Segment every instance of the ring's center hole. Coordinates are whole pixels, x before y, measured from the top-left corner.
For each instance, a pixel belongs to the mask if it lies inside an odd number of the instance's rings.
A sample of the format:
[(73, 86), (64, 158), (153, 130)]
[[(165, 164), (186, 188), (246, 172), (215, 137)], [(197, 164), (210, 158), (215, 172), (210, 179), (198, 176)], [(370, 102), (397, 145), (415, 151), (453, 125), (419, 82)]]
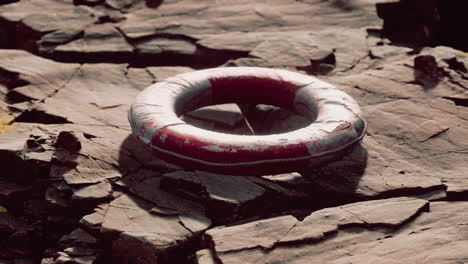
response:
[(245, 105), (232, 103), (230, 104), (224, 104), (208, 106), (196, 109), (181, 116), (182, 120), (193, 126), (213, 131), (232, 134), (243, 135), (263, 135), (285, 133), (305, 127), (311, 123), (312, 121), (289, 110), (275, 106), (262, 104), (256, 105)]

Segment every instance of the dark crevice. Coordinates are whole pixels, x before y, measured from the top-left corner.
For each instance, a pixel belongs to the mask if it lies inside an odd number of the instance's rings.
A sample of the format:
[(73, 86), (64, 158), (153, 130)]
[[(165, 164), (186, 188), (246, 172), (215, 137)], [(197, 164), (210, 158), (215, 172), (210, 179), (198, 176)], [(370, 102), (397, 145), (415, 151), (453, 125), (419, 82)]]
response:
[(201, 69), (215, 67), (225, 64), (227, 61), (244, 57), (248, 57), (248, 52), (225, 50), (216, 50), (197, 45), (196, 50), (194, 54), (182, 54), (170, 51), (162, 52), (158, 54), (141, 54), (136, 51), (136, 60), (130, 63), (130, 67), (141, 68), (152, 66), (184, 66), (196, 69)]
[(440, 184), (442, 185), (432, 186), (428, 188), (420, 187), (409, 187), (391, 190), (385, 191), (374, 197), (371, 198), (374, 199), (384, 199), (398, 197), (402, 197), (409, 196), (413, 197), (415, 196), (427, 194), (436, 191), (446, 191), (447, 187), (447, 186)]
[(5, 102), (9, 104), (13, 104), (30, 101), (34, 99), (18, 92), (14, 90), (8, 92), (5, 98)]
[(52, 56), (46, 58), (48, 58), (58, 62), (67, 63), (78, 63), (82, 64), (87, 63), (115, 63), (113, 64), (128, 63), (133, 58), (133, 54), (130, 52), (106, 52), (88, 53), (84, 53), (77, 51), (76, 52), (72, 51), (68, 51), (63, 53), (54, 51)]
[[(353, 215), (357, 218), (364, 222), (362, 223), (355, 222), (347, 224), (338, 224), (336, 229), (330, 230), (327, 232), (323, 232), (323, 237), (314, 237), (297, 240), (289, 241), (282, 241), (280, 240), (275, 243), (273, 247), (268, 249), (268, 252), (272, 252), (276, 248), (294, 247), (299, 245), (310, 244), (314, 244), (321, 243), (326, 240), (332, 239), (338, 236), (339, 232), (349, 229), (358, 229), (357, 232), (372, 231), (377, 230), (385, 233), (392, 232), (400, 229), (409, 224), (424, 212), (429, 212), (430, 208), (429, 202), (420, 208), (412, 215), (403, 221), (397, 224), (385, 223), (369, 223), (362, 220), (356, 215), (353, 212), (346, 210), (345, 211)], [(345, 208), (340, 208), (343, 210)]]
[(453, 70), (458, 72), (467, 73), (467, 69), (464, 63), (460, 61), (455, 57), (454, 57), (450, 59), (446, 59), (444, 60), (449, 66), (449, 68)]
[(0, 48), (5, 49), (19, 49), (24, 50), (41, 57), (49, 58), (51, 50), (57, 46), (62, 45), (82, 37), (82, 33), (75, 36), (70, 36), (69, 39), (63, 39), (63, 41), (50, 42), (42, 41), (43, 38), (50, 34), (54, 34), (56, 32), (61, 32), (61, 30), (54, 30), (42, 32), (38, 32), (30, 28), (22, 22), (12, 22), (4, 20), (0, 17)]
[(16, 46), (16, 23), (10, 21), (2, 17), (0, 17), (0, 48), (5, 49), (14, 49)]
[(418, 48), (425, 46), (449, 46), (461, 50), (468, 51), (468, 40), (462, 32), (462, 28), (466, 23), (466, 17), (465, 13), (468, 8), (468, 2), (464, 0), (455, 0), (451, 1), (443, 0), (401, 0), (397, 2), (377, 3), (377, 15), (384, 20), (383, 29), (383, 34), (395, 43), (409, 47)]
[[(211, 236), (205, 235), (203, 235), (202, 245), (200, 245), (200, 249), (207, 249), (211, 251), (214, 263), (215, 264), (223, 264), (217, 253), (215, 248), (215, 244)], [(199, 262), (194, 262), (197, 263)]]
[(20, 1), (18, 0), (1, 0), (0, 3), (0, 5), (4, 5), (16, 2)]
[(21, 49), (25, 50), (34, 54), (39, 54), (37, 42), (38, 41), (44, 36), (48, 34), (53, 32), (53, 30), (44, 32), (39, 32), (31, 28), (22, 22), (20, 22), (16, 24), (16, 28), (15, 37), (16, 35), (15, 44), (15, 49)]
[(127, 41), (134, 47), (154, 39), (166, 39), (184, 42), (194, 46), (195, 50), (193, 53), (187, 53), (179, 52), (176, 50), (173, 51), (169, 50), (154, 54), (141, 53), (136, 47), (135, 51), (135, 59), (130, 63), (131, 67), (135, 67), (139, 68), (151, 66), (186, 66), (196, 69), (200, 69), (220, 66), (230, 60), (248, 56), (249, 52), (240, 51), (224, 50), (211, 49), (198, 44), (196, 39), (188, 36), (176, 34), (159, 33), (148, 36), (132, 39), (127, 37)]
[(331, 6), (347, 12), (350, 12), (358, 8), (355, 4), (354, 1), (350, 1), (346, 0), (345, 1), (341, 0), (325, 0), (329, 2)]
[[(53, 52), (56, 47), (60, 45), (64, 45), (73, 41), (76, 40), (83, 38), (84, 34), (84, 31), (79, 31), (69, 34), (70, 33), (61, 32), (60, 30), (56, 30), (58, 31), (51, 32), (48, 34), (44, 35), (41, 39), (36, 42), (37, 46), (37, 50), (36, 55), (41, 56), (48, 58), (52, 58), (53, 56)], [(62, 38), (52, 38), (52, 40), (48, 40), (47, 36), (59, 35), (57, 34), (62, 34)]]
[(104, 4), (105, 0), (73, 0), (73, 4), (76, 5), (80, 5), (95, 6)]
[(72, 123), (64, 117), (53, 115), (41, 110), (35, 109), (31, 109), (33, 110), (29, 110), (22, 113), (14, 119), (14, 122), (25, 123), (31, 123), (52, 124), (61, 124)]
[(30, 83), (20, 78), (20, 74), (15, 72), (8, 71), (4, 69), (0, 68), (0, 83), (9, 89), (13, 89), (22, 86), (28, 85)]
[(96, 20), (95, 24), (115, 23), (118, 23), (126, 19), (124, 18), (126, 17), (113, 16), (109, 15), (105, 15), (103, 16), (99, 16), (97, 22)]
[[(72, 123), (64, 117), (54, 115), (42, 110), (38, 109), (40, 103), (44, 103), (47, 98), (50, 98), (57, 94), (60, 90), (67, 86), (81, 68), (81, 65), (77, 68), (66, 82), (52, 93), (40, 100), (35, 102), (28, 110), (24, 111), (9, 122), (11, 124), (15, 122), (31, 123), (54, 124), (59, 124)], [(28, 101), (28, 97), (16, 92), (17, 91), (11, 91), (15, 93), (8, 93), (6, 97), (13, 95), (13, 97), (9, 100), (15, 102), (14, 98), (18, 102), (23, 101), (21, 102)]]
[(131, 44), (133, 45), (137, 45), (151, 40), (157, 38), (165, 38), (173, 40), (184, 40), (191, 43), (195, 44), (197, 40), (197, 39), (193, 38), (189, 36), (178, 34), (162, 33), (158, 33), (146, 36), (135, 38), (130, 38), (125, 35), (123, 31), (122, 31), (118, 28), (116, 29), (119, 29), (123, 36), (126, 37), (127, 41)]
[(374, 37), (377, 38), (383, 38), (383, 33), (382, 29), (378, 28), (367, 28), (366, 31), (368, 36)]
[[(124, 51), (108, 52), (87, 53), (69, 51), (62, 53), (54, 50), (58, 43), (37, 42), (42, 45), (39, 52), (33, 52), (36, 54), (53, 60), (58, 62), (71, 63), (129, 63), (130, 67), (142, 68), (152, 66), (186, 66), (196, 69), (200, 69), (214, 67), (225, 64), (227, 61), (249, 56), (249, 52), (241, 51), (223, 50), (211, 49), (197, 44), (195, 39), (183, 35), (163, 34), (156, 34), (140, 38), (132, 39), (127, 37), (121, 32), (129, 44), (134, 48), (133, 52)], [(186, 42), (190, 45), (194, 45), (194, 52), (190, 53), (184, 53), (184, 51), (170, 50), (161, 50), (161, 52), (153, 54), (143, 53), (138, 50), (137, 46), (153, 39), (165, 39)], [(80, 33), (59, 44), (62, 45), (75, 40), (82, 38), (83, 32)], [(313, 69), (317, 71), (322, 68), (323, 62), (317, 62)]]
[(145, 0), (146, 4), (147, 7), (150, 8), (157, 8), (165, 1), (163, 0)]
[[(41, 32), (43, 33), (34, 32), (25, 25), (21, 23), (13, 23), (6, 21), (0, 21), (0, 48), (17, 49), (22, 49), (30, 52), (36, 55), (59, 62), (70, 63), (129, 63), (131, 67), (141, 68), (151, 66), (186, 66), (196, 69), (200, 69), (220, 66), (231, 60), (245, 57), (249, 57), (249, 52), (244, 51), (222, 50), (208, 48), (198, 44), (196, 39), (188, 36), (176, 34), (159, 33), (148, 36), (133, 39), (128, 37), (117, 27), (129, 44), (134, 47), (133, 51), (115, 51), (105, 52), (85, 53), (78, 51), (71, 51), (61, 52), (54, 49), (57, 47), (76, 40), (82, 39), (84, 35), (84, 31), (70, 32), (59, 31)], [(194, 51), (187, 52), (183, 50), (166, 50), (162, 49), (161, 52), (153, 54), (142, 53), (138, 50), (137, 46), (154, 39), (165, 39), (186, 42), (190, 45), (194, 45)], [(304, 70), (317, 74), (325, 74), (333, 70), (335, 62), (334, 54), (317, 61), (311, 61), (311, 66)], [(96, 1), (75, 1), (75, 4), (90, 3)], [(57, 35), (47, 38), (48, 34)]]
[[(354, 223), (346, 225), (339, 225), (338, 229), (343, 230), (341, 229), (349, 228), (360, 227), (371, 230), (374, 229), (382, 228), (387, 229), (394, 231), (400, 229), (404, 226), (416, 219), (419, 216), (424, 212), (429, 212), (430, 210), (430, 204), (428, 201), (425, 205), (420, 208), (412, 215), (405, 219), (401, 222), (397, 224), (385, 223), (370, 223), (366, 222), (362, 223)], [(352, 212), (346, 211), (350, 214)]]
[[(47, 53), (39, 54), (55, 61), (67, 63), (78, 63), (82, 64), (87, 63), (113, 63), (117, 64), (122, 63), (128, 63), (134, 59), (134, 50), (130, 51), (125, 50), (119, 51), (104, 51), (85, 53), (87, 52), (73, 51), (69, 51), (61, 52), (54, 49), (59, 45), (63, 45), (72, 41), (76, 40), (83, 39), (84, 35), (84, 30), (78, 34), (68, 39), (62, 43), (58, 43), (55, 45), (45, 45)], [(121, 30), (116, 27), (113, 27), (119, 31)], [(122, 35), (125, 39), (125, 35), (121, 32)]]
[(442, 98), (447, 99), (452, 101), (458, 106), (468, 107), (468, 98), (464, 98), (450, 97), (444, 97)]
[(317, 59), (310, 59), (310, 65), (303, 67), (297, 67), (298, 70), (302, 70), (306, 72), (311, 75), (326, 75), (335, 69), (336, 65), (336, 58), (334, 52), (329, 52), (331, 53), (328, 53), (322, 57)]
[(90, 139), (97, 138), (97, 136), (83, 132), (83, 136), (87, 139)]
[(468, 201), (468, 190), (463, 190), (465, 191), (449, 192), (447, 194), (447, 198), (444, 200), (451, 201)]
[(352, 65), (347, 68), (340, 71), (339, 72), (343, 73), (348, 72), (352, 70), (364, 60), (369, 57), (370, 58), (374, 57), (373, 56), (370, 50), (369, 50), (366, 55), (357, 59)]

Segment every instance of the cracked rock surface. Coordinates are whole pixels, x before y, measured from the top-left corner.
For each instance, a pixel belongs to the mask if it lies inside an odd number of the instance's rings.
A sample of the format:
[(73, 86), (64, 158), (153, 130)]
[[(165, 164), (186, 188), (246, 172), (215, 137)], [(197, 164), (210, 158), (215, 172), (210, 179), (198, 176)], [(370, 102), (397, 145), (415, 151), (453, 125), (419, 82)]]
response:
[[(185, 263), (189, 264), (268, 263), (438, 263), (456, 264), (468, 262), (468, 136), (468, 54), (454, 48), (442, 46), (420, 47), (398, 45), (380, 35), (384, 22), (378, 18), (375, 5), (386, 0), (275, 0), (248, 2), (243, 1), (147, 0), (9, 0), (0, 3), (0, 203), (0, 263), (65, 264), (115, 264)], [(205, 68), (223, 66), (254, 66), (286, 69), (314, 75), (343, 89), (359, 103), (368, 123), (368, 130), (363, 142), (342, 159), (323, 166), (290, 173), (258, 177), (222, 175), (184, 168), (160, 159), (132, 137), (126, 112), (139, 92), (153, 83), (177, 74)], [(226, 104), (200, 108), (182, 116), (187, 123), (210, 130), (243, 135), (280, 133), (306, 126), (310, 120), (275, 106)]]

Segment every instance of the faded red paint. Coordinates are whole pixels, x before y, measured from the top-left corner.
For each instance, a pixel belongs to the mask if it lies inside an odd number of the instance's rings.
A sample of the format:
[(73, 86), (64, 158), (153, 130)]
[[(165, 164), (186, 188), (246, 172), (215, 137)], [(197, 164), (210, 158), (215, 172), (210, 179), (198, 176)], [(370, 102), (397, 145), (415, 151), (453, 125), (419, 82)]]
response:
[(213, 96), (213, 101), (218, 104), (234, 102), (239, 103), (268, 104), (288, 108), (292, 108), (295, 94), (299, 87), (291, 83), (278, 78), (253, 76), (225, 76), (221, 77), (216, 77), (208, 78), (212, 86)]
[(165, 153), (157, 151), (153, 149), (154, 153), (159, 157), (172, 163), (177, 164), (181, 166), (186, 168), (202, 170), (231, 175), (263, 175), (284, 173), (294, 171), (298, 168), (302, 168), (310, 164), (309, 160), (286, 161), (282, 162), (275, 161), (274, 163), (268, 164), (247, 164), (241, 165), (237, 164), (234, 166), (229, 166), (229, 162), (218, 163), (209, 165), (192, 161), (185, 158), (182, 158)]
[(155, 123), (151, 121), (145, 121), (143, 122), (142, 122), (139, 129), (138, 136), (143, 137), (146, 130), (148, 126), (152, 125)]
[(214, 146), (214, 142), (204, 141), (195, 135), (188, 135), (179, 133), (170, 127), (159, 130), (152, 138), (152, 145), (165, 149), (178, 154), (210, 162), (223, 163), (250, 162), (262, 160), (283, 159), (288, 159), (308, 156), (309, 154), (307, 147), (304, 143), (298, 144), (275, 145), (266, 147), (260, 145), (257, 147), (265, 149), (247, 149), (253, 146), (247, 144), (242, 146), (228, 145), (216, 145), (216, 147), (227, 151), (216, 151), (204, 148), (205, 147)]

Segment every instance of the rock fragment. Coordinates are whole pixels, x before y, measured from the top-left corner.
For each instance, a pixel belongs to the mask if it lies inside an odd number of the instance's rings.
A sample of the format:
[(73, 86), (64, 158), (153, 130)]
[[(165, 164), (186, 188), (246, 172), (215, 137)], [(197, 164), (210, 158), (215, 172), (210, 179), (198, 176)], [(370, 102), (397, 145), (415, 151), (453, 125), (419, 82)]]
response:
[(108, 207), (108, 204), (102, 204), (100, 205), (99, 205), (95, 208), (93, 213), (86, 215), (81, 218), (79, 223), (84, 229), (90, 231), (90, 232), (99, 233), (104, 217), (106, 211)]
[[(243, 177), (227, 175), (223, 175), (201, 171), (190, 172), (182, 171), (178, 171), (164, 174), (161, 180), (162, 187), (169, 192), (177, 193), (190, 199), (196, 200), (201, 202), (207, 206), (207, 210), (212, 220), (218, 223), (226, 223), (242, 219), (248, 217), (256, 217), (266, 213), (274, 207), (281, 208), (294, 209), (298, 207), (308, 199), (308, 195), (304, 192), (288, 186), (284, 186), (274, 181), (252, 177)], [(297, 207), (288, 204), (293, 201), (297, 202)]]
[(207, 249), (203, 249), (205, 250), (200, 250), (196, 252), (196, 264), (216, 264), (216, 261), (211, 250)]
[(196, 63), (194, 59), (197, 51), (196, 45), (186, 40), (181, 39), (159, 38), (155, 38), (148, 41), (136, 44), (136, 57), (137, 63), (144, 65), (153, 65), (157, 64), (162, 65), (178, 65), (183, 64), (188, 65)]
[(38, 49), (39, 54), (42, 54), (46, 56), (51, 56), (55, 47), (62, 45), (77, 39), (83, 34), (83, 30), (74, 28), (68, 28), (64, 29), (60, 29), (44, 35), (41, 39), (37, 41)]
[(59, 243), (62, 247), (79, 246), (88, 246), (92, 248), (93, 247), (98, 243), (98, 241), (95, 237), (84, 230), (80, 228), (77, 228), (70, 233), (64, 236), (60, 239)]
[(434, 56), (428, 55), (421, 55), (414, 58), (414, 67), (416, 71), (415, 74), (415, 79), (419, 82), (426, 86), (432, 86), (432, 84), (440, 81), (440, 77), (441, 73), (436, 60)]
[(111, 184), (107, 182), (102, 182), (100, 183), (94, 184), (92, 185), (79, 188), (76, 188), (73, 192), (71, 199), (79, 203), (89, 202), (98, 203), (104, 201), (110, 197), (112, 191)]
[(58, 134), (57, 141), (56, 143), (58, 148), (63, 148), (73, 153), (79, 151), (81, 148), (81, 142), (73, 132), (74, 131), (63, 131)]
[(414, 134), (417, 140), (422, 142), (427, 140), (432, 137), (449, 129), (447, 126), (444, 126), (438, 122), (433, 120), (427, 120), (419, 125), (413, 130), (413, 134)]
[(65, 44), (56, 47), (53, 52), (53, 58), (64, 61), (83, 61), (92, 62), (98, 59), (102, 62), (103, 61), (119, 63), (129, 61), (133, 52), (133, 48), (125, 39), (118, 30), (108, 24), (103, 24), (90, 27), (84, 30), (84, 34), (82, 39), (75, 40)]
[(155, 205), (171, 208), (169, 204), (160, 204), (163, 203), (174, 203), (179, 215), (168, 215), (162, 216), (149, 213), (150, 209), (154, 207), (155, 203), (150, 203), (134, 196), (123, 195), (111, 202), (105, 214), (102, 225), (101, 231), (117, 235), (117, 238), (112, 242), (113, 263), (126, 263), (137, 257), (149, 261), (159, 261), (170, 257), (177, 258), (177, 255), (170, 254), (170, 252), (177, 252), (179, 248), (196, 234), (209, 227), (210, 221), (195, 211), (185, 211), (184, 209), (187, 205), (182, 204), (176, 205), (177, 200), (157, 200), (158, 193), (151, 199), (155, 202), (159, 202)]
[(280, 217), (256, 221), (240, 225), (225, 227), (219, 227), (211, 229), (206, 232), (207, 237), (212, 240), (214, 244), (214, 248), (217, 253), (230, 252), (234, 252), (246, 249), (260, 248), (266, 250), (270, 249), (288, 233), (297, 223), (297, 219), (291, 216), (284, 216)]
[(386, 200), (380, 200), (361, 202), (333, 208), (320, 210), (313, 213), (295, 226), (285, 237), (281, 239), (280, 243), (287, 243), (303, 241), (319, 241), (324, 239), (331, 234), (337, 232), (339, 228), (344, 228), (350, 226), (377, 227), (375, 226), (397, 228), (421, 213), (429, 210), (429, 202), (419, 199), (397, 198), (393, 198)]

